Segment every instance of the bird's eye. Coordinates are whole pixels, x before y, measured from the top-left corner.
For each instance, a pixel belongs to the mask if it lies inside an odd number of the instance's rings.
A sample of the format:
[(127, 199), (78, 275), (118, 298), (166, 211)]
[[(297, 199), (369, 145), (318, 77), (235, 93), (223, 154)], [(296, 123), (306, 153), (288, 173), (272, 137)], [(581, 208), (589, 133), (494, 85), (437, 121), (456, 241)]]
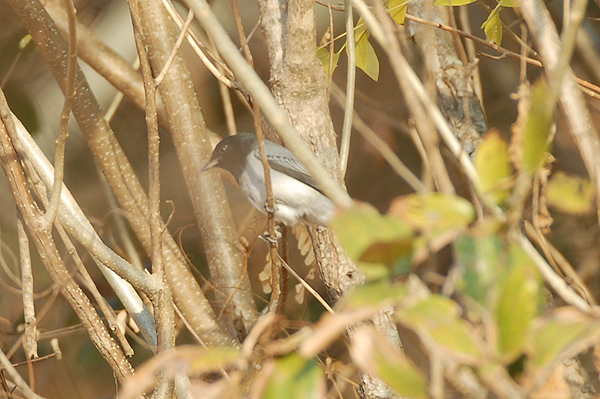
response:
[(220, 151), (223, 153), (226, 151), (227, 147), (227, 145), (225, 145), (221, 147)]

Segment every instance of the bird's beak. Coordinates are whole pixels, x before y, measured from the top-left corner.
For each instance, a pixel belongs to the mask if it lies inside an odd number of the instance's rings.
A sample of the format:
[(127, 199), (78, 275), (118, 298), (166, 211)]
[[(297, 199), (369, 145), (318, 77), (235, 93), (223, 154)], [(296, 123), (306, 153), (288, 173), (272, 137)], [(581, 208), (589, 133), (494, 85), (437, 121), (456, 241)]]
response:
[(218, 165), (219, 160), (218, 158), (216, 159), (212, 159), (201, 169), (201, 173), (206, 171)]

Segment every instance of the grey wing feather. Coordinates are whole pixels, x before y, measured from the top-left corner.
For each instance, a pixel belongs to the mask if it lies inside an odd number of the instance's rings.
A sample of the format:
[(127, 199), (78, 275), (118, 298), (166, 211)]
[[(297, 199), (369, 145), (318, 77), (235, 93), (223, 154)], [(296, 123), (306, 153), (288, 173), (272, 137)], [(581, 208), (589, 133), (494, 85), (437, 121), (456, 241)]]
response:
[[(271, 168), (277, 171), (288, 175), (306, 184), (322, 194), (325, 195), (319, 187), (304, 164), (301, 163), (291, 151), (274, 143), (266, 141), (265, 143), (268, 161)], [(260, 161), (260, 154), (257, 147), (254, 154)]]

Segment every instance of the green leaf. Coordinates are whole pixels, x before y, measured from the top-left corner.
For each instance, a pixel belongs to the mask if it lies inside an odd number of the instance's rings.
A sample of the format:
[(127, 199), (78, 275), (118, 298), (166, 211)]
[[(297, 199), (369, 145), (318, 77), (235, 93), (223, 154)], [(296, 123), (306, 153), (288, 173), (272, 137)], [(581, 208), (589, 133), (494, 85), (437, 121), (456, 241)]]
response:
[(446, 324), (442, 324), (433, 328), (428, 331), (434, 341), (439, 346), (448, 351), (451, 355), (465, 363), (474, 365), (478, 363), (482, 355), (480, 349), (474, 340), (475, 335), (472, 332), (470, 327), (466, 321), (458, 319)]
[(475, 164), (480, 177), (482, 195), (488, 196), (494, 203), (501, 204), (507, 199), (509, 192), (506, 184), (513, 171), (508, 150), (508, 144), (501, 136), (498, 131), (493, 130), (486, 134), (476, 153), (475, 160)]
[(412, 229), (406, 224), (394, 217), (390, 216), (383, 216), (374, 208), (366, 205), (354, 207), (337, 216), (333, 221), (331, 225), (345, 250), (348, 256), (355, 261), (359, 260), (367, 250), (377, 243), (397, 243), (412, 239), (413, 235)]
[(475, 2), (478, 0), (436, 0), (434, 4), (436, 6), (458, 6), (470, 4)]
[(501, 6), (506, 7), (519, 7), (519, 1), (517, 0), (500, 0), (500, 2)]
[(552, 177), (547, 185), (546, 198), (548, 204), (558, 210), (569, 214), (580, 215), (588, 213), (594, 210), (594, 188), (589, 180), (574, 176), (570, 176), (562, 172), (557, 172)]
[(321, 47), (317, 49), (317, 57), (321, 62), (326, 72), (327, 76), (331, 75), (336, 68), (338, 64), (340, 56), (341, 50), (333, 53), (333, 60), (332, 69), (333, 70), (329, 71), (330, 65), (330, 49), (327, 45), (327, 47)]
[(356, 308), (366, 306), (379, 306), (383, 303), (389, 304), (398, 303), (407, 296), (408, 291), (404, 285), (393, 284), (387, 279), (379, 281), (365, 284), (355, 288), (347, 298), (343, 300), (342, 307), (346, 309)]
[(352, 357), (355, 363), (360, 369), (380, 378), (403, 397), (418, 399), (423, 399), (428, 398), (427, 383), (425, 376), (399, 352), (397, 348), (391, 345), (386, 337), (377, 331), (372, 327), (362, 326), (355, 331), (351, 343), (351, 351)]
[(437, 294), (433, 294), (416, 302), (407, 307), (401, 309), (397, 312), (399, 320), (415, 329), (423, 327), (439, 325), (439, 324), (451, 322), (459, 317), (461, 310), (458, 304), (449, 298)]
[(400, 25), (404, 24), (405, 17), (407, 9), (407, 4), (408, 4), (407, 0), (389, 0), (387, 5), (388, 11), (390, 15), (395, 22)]
[(373, 48), (368, 39), (368, 35), (366, 34), (361, 35), (356, 44), (356, 66), (365, 72), (369, 77), (375, 81), (379, 80), (378, 79), (379, 73), (379, 61), (377, 56)]
[(502, 39), (502, 23), (500, 19), (500, 14), (501, 6), (499, 3), (490, 14), (487, 19), (482, 25), (481, 27), (485, 32), (487, 41), (492, 43), (496, 43), (497, 45), (501, 45)]
[(459, 283), (459, 287), (461, 291), (475, 300), (484, 307), (488, 306), (490, 296), (497, 281), (501, 268), (501, 263), (504, 257), (505, 245), (498, 235), (494, 234), (479, 234), (473, 237), (464, 235), (457, 239), (454, 246), (457, 264), (462, 271), (462, 277)]
[(521, 144), (523, 156), (522, 166), (524, 171), (533, 174), (537, 172), (543, 165), (547, 157), (547, 153), (550, 145), (549, 140), (552, 117), (553, 105), (548, 103), (548, 88), (544, 80), (539, 79), (533, 87), (531, 95), (529, 111), (527, 115), (523, 131), (523, 135)]
[[(587, 316), (570, 308), (558, 309), (552, 316), (543, 319), (538, 322), (532, 332), (530, 339), (530, 348), (531, 366), (537, 368), (548, 366), (557, 361), (563, 352), (569, 348), (577, 344), (577, 342), (583, 339), (589, 339), (589, 336), (598, 336), (599, 330), (598, 321)], [(581, 351), (588, 348), (584, 346), (581, 346)]]
[(425, 377), (411, 364), (403, 357), (399, 356), (393, 356), (388, 352), (376, 351), (374, 354), (374, 360), (376, 364), (376, 374), (393, 389), (404, 397), (417, 399), (428, 398), (427, 389), (427, 383)]
[(427, 234), (432, 235), (441, 234), (454, 229), (467, 227), (474, 219), (475, 213), (472, 204), (468, 201), (461, 197), (436, 193), (425, 193), (421, 194), (413, 194), (395, 199), (390, 207), (389, 213), (396, 216), (409, 225)]
[(519, 246), (513, 245), (510, 249), (508, 269), (500, 279), (498, 287), (498, 296), (494, 313), (498, 328), (497, 350), (500, 358), (507, 363), (514, 361), (522, 352), (532, 320), (537, 316), (540, 302), (540, 283), (537, 269), (531, 260)]
[(389, 267), (383, 263), (373, 263), (360, 261), (356, 261), (356, 264), (360, 271), (364, 274), (367, 281), (378, 281), (382, 279), (390, 277), (391, 271)]
[(283, 398), (306, 399), (319, 399), (325, 396), (325, 377), (322, 369), (315, 358), (308, 360), (295, 353), (274, 361), (274, 369), (270, 375), (265, 389), (262, 396), (263, 399), (279, 399)]
[(395, 264), (398, 260), (409, 256), (412, 252), (412, 238), (405, 239), (387, 242), (378, 242), (371, 245), (358, 260), (362, 262), (373, 263), (382, 263), (390, 267)]
[(475, 340), (475, 336), (467, 322), (460, 318), (461, 309), (457, 303), (448, 298), (438, 295), (431, 295), (426, 298), (413, 304), (408, 307), (399, 309), (396, 314), (397, 320), (415, 331), (423, 339), (436, 347), (436, 350), (441, 350), (464, 363), (475, 364), (481, 359), (481, 351)]

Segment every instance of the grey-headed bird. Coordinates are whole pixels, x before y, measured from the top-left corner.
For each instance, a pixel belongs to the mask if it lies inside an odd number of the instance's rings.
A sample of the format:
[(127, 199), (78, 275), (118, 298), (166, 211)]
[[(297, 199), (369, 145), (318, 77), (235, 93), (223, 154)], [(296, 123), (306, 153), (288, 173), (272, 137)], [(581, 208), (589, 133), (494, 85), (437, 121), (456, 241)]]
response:
[[(271, 183), (275, 205), (274, 218), (290, 227), (301, 221), (327, 226), (335, 211), (335, 206), (331, 200), (325, 196), (314, 180), (309, 171), (291, 151), (271, 141), (265, 140), (266, 153), (271, 170)], [(249, 133), (240, 133), (233, 136), (229, 136), (218, 143), (213, 152), (210, 161), (203, 167), (202, 172), (216, 166), (231, 173), (248, 200), (262, 213), (266, 213), (266, 191), (263, 165), (260, 158), (257, 135)]]

